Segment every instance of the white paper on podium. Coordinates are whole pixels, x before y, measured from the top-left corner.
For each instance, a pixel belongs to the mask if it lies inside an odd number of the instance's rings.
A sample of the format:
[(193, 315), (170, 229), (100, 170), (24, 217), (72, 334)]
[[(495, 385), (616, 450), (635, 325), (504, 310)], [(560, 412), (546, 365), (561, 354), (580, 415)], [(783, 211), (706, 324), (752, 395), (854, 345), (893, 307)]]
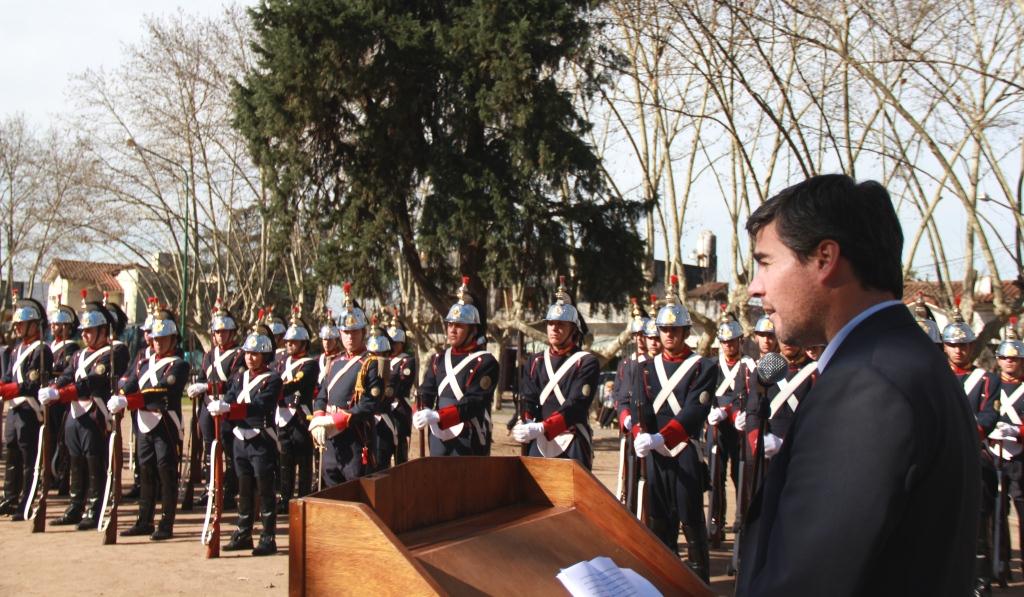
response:
[(661, 597), (661, 594), (654, 585), (631, 569), (619, 568), (609, 557), (598, 557), (588, 561), (583, 561), (560, 571), (556, 577), (570, 593), (574, 597)]

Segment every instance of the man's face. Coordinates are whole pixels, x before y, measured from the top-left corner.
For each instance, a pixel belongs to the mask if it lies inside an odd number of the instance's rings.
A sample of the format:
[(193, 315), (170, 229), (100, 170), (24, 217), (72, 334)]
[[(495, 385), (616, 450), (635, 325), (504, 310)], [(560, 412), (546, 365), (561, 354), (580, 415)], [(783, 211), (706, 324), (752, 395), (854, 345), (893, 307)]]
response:
[(720, 348), (723, 356), (729, 361), (735, 361), (739, 356), (741, 338), (735, 338), (734, 339), (722, 342), (720, 342)]
[(400, 342), (391, 342), (392, 348), (391, 355), (398, 355), (404, 353), (404, 343)]
[(944, 343), (943, 348), (945, 353), (950, 362), (961, 369), (967, 368), (971, 362), (970, 356), (973, 348), (973, 343), (957, 344)]
[(245, 352), (244, 357), (247, 368), (252, 372), (258, 371), (262, 369), (266, 361), (266, 357), (263, 353), (253, 352)]
[(546, 325), (547, 335), (547, 340), (550, 346), (556, 348), (561, 348), (565, 346), (569, 343), (574, 326), (571, 322), (561, 321), (548, 321)]
[(446, 325), (446, 337), (449, 345), (453, 347), (461, 347), (466, 343), (470, 335), (471, 326), (467, 324), (447, 322)]
[(799, 345), (819, 343), (825, 339), (824, 326), (816, 297), (818, 274), (811, 259), (803, 263), (793, 251), (786, 246), (778, 236), (775, 221), (761, 229), (755, 237), (754, 256), (758, 267), (749, 288), (750, 295), (761, 299), (765, 313), (770, 317), (779, 340), (786, 343)]
[(646, 337), (647, 348), (648, 354), (654, 356), (662, 352), (663, 348), (660, 338), (660, 331), (658, 337)]
[(20, 322), (14, 323), (14, 328), (15, 336), (24, 340), (29, 340), (38, 335), (38, 322), (34, 321)]
[(92, 327), (82, 330), (82, 337), (87, 346), (91, 349), (96, 349), (106, 344), (106, 329), (102, 326), (95, 327)]
[(825, 347), (824, 345), (817, 345), (809, 347), (805, 350), (806, 355), (811, 359), (816, 361), (819, 360), (824, 351)]
[(341, 341), (346, 351), (350, 354), (355, 354), (362, 353), (365, 347), (364, 343), (365, 333), (365, 329), (359, 329), (357, 330), (341, 330)]
[(331, 339), (323, 339), (323, 344), (324, 352), (328, 354), (333, 354), (337, 353), (340, 349), (341, 345), (341, 340), (333, 338)]
[(634, 337), (637, 347), (638, 352), (642, 354), (647, 354), (647, 338), (643, 333), (634, 335)]
[(278, 334), (273, 336), (275, 347), (279, 347), (283, 346), (283, 342), (284, 334), (282, 333), (283, 334)]
[(1018, 357), (997, 357), (997, 363), (1002, 374), (1019, 379), (1024, 377), (1024, 358)]
[(233, 343), (235, 335), (235, 330), (218, 330), (213, 333), (215, 345), (221, 348), (230, 347)]
[(664, 351), (674, 355), (683, 352), (685, 348), (685, 340), (689, 334), (689, 328), (685, 327), (658, 327), (660, 338)]
[(285, 343), (285, 347), (288, 355), (292, 357), (297, 357), (302, 356), (305, 352), (305, 341), (291, 340), (287, 340)]
[(762, 333), (755, 333), (755, 336), (760, 355), (764, 355), (769, 353), (778, 351), (778, 342), (776, 337), (774, 334)]
[(164, 336), (153, 339), (154, 349), (158, 355), (169, 355), (173, 348), (177, 336)]
[(780, 349), (780, 353), (790, 362), (797, 360), (801, 357), (803, 351), (802, 347), (798, 345), (788, 344), (784, 342), (779, 342)]
[(69, 338), (71, 333), (71, 324), (59, 324), (55, 323), (50, 325), (51, 332), (55, 340), (61, 340)]

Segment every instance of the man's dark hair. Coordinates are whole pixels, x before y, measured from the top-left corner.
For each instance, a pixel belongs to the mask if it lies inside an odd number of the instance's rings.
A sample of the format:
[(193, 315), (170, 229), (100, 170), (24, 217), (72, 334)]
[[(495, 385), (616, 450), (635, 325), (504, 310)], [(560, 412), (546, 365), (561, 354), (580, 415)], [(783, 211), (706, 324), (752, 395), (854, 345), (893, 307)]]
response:
[(814, 176), (775, 195), (755, 210), (746, 223), (747, 232), (753, 237), (773, 221), (781, 241), (804, 262), (823, 240), (830, 239), (838, 243), (841, 255), (849, 261), (855, 274), (865, 288), (892, 292), (899, 299), (903, 294), (903, 277), (901, 264), (903, 244), (902, 229), (887, 190), (876, 181), (857, 182), (849, 176), (835, 174)]

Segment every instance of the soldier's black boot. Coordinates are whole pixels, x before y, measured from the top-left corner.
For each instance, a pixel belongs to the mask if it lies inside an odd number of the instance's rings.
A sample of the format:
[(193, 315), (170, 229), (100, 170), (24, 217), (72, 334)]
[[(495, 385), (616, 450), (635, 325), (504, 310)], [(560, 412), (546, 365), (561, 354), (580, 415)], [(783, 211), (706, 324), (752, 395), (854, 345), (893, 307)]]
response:
[(69, 506), (61, 516), (54, 520), (49, 524), (57, 526), (78, 524), (82, 519), (85, 498), (86, 464), (86, 457), (72, 457), (70, 464), (69, 495), (70, 499)]
[(223, 549), (227, 551), (249, 550), (253, 549), (252, 534), (253, 526), (254, 478), (248, 475), (244, 475), (238, 478), (238, 489), (239, 487), (237, 530), (233, 532), (230, 540)]
[(229, 456), (225, 450), (224, 458), (226, 465), (223, 477), (222, 490), (223, 496), (222, 507), (223, 511), (230, 511), (235, 510), (238, 506), (237, 502), (240, 492), (240, 482), (232, 464), (228, 460)]
[(678, 527), (670, 524), (668, 520), (654, 517), (648, 517), (648, 525), (651, 531), (674, 553), (678, 554)]
[(93, 530), (97, 529), (101, 513), (103, 493), (105, 486), (104, 458), (100, 456), (92, 456), (86, 458), (88, 468), (89, 490), (89, 499), (87, 515), (78, 523), (77, 530)]
[(257, 556), (270, 555), (277, 552), (276, 539), (276, 524), (277, 514), (275, 508), (274, 477), (273, 472), (269, 474), (261, 475), (257, 481), (260, 497), (262, 531), (258, 545), (252, 551), (252, 555)]
[(295, 484), (295, 459), (293, 453), (289, 451), (280, 454), (280, 482), (281, 498), (277, 506), (277, 513), (288, 513), (288, 503), (293, 495)]
[(704, 525), (684, 525), (684, 533), (687, 539), (687, 554), (688, 564), (694, 571), (705, 583), (709, 582), (710, 559), (708, 538)]
[(159, 468), (161, 491), (161, 518), (157, 528), (150, 538), (155, 541), (167, 540), (173, 538), (173, 528), (175, 520), (177, 503), (177, 470), (172, 466)]
[(121, 532), (120, 536), (136, 536), (149, 535), (154, 532), (153, 520), (155, 505), (155, 487), (156, 481), (154, 471), (148, 471), (148, 467), (139, 467), (143, 468), (139, 497), (139, 513), (136, 523), (131, 527)]

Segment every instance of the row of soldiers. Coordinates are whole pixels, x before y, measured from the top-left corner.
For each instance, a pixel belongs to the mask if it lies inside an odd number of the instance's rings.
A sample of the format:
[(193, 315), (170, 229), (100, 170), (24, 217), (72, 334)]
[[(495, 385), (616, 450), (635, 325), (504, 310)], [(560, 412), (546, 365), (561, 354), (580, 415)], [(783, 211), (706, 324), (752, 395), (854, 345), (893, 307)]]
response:
[[(123, 328), (106, 303), (84, 302), (77, 322), (85, 347), (74, 351), (69, 338), (75, 311), (62, 305), (53, 320), (63, 326), (49, 345), (41, 339), (47, 316), (37, 301), (18, 301), (13, 320), (18, 342), (11, 348), (0, 391), (10, 403), (5, 436), (8, 454), (3, 511), (20, 520), (27, 516), (42, 413), (64, 424), (63, 440), (73, 456), (70, 507), (50, 524), (75, 524), (82, 529), (96, 528), (105, 491), (102, 475), (113, 455), (107, 443), (119, 414), (129, 411), (135, 439), (132, 449), (139, 469), (139, 515), (122, 536), (148, 535), (155, 541), (173, 537), (184, 435), (182, 397), (187, 394), (196, 406), (198, 430), (209, 463), (215, 441), (224, 447), (227, 465), (223, 489), (226, 504), (236, 501), (239, 525), (224, 550), (252, 549), (254, 556), (276, 552), (276, 518), (292, 497), (310, 494), (314, 454), (318, 456), (321, 479), (329, 487), (406, 460), (412, 428), (428, 430), (430, 456), (490, 455), (492, 432), (490, 415), (498, 372), (497, 360), (486, 350), (486, 325), (464, 278), (456, 302), (444, 317), (447, 348), (433, 355), (423, 373), (414, 414), (409, 399), (417, 378), (416, 361), (404, 351), (405, 331), (396, 325), (385, 331), (370, 321), (345, 284), (343, 312), (318, 331), (324, 352), (317, 357), (310, 356), (311, 334), (297, 311), (286, 329), (281, 322), (261, 321), (239, 346), (237, 321), (219, 304), (210, 322), (213, 345), (195, 372), (183, 357), (175, 314), (166, 308), (154, 308), (143, 325), (144, 345), (132, 359), (125, 344), (114, 340)], [(580, 348), (587, 329), (562, 284), (547, 314), (550, 349), (532, 357), (524, 381), (522, 420), (513, 432), (532, 455), (574, 457), (590, 468), (593, 456), (588, 414), (600, 371), (596, 356)], [(259, 543), (253, 547), (252, 536), (257, 507), (263, 525)], [(67, 359), (53, 359), (62, 350), (69, 350)], [(161, 509), (159, 522), (154, 524), (157, 502)]]

